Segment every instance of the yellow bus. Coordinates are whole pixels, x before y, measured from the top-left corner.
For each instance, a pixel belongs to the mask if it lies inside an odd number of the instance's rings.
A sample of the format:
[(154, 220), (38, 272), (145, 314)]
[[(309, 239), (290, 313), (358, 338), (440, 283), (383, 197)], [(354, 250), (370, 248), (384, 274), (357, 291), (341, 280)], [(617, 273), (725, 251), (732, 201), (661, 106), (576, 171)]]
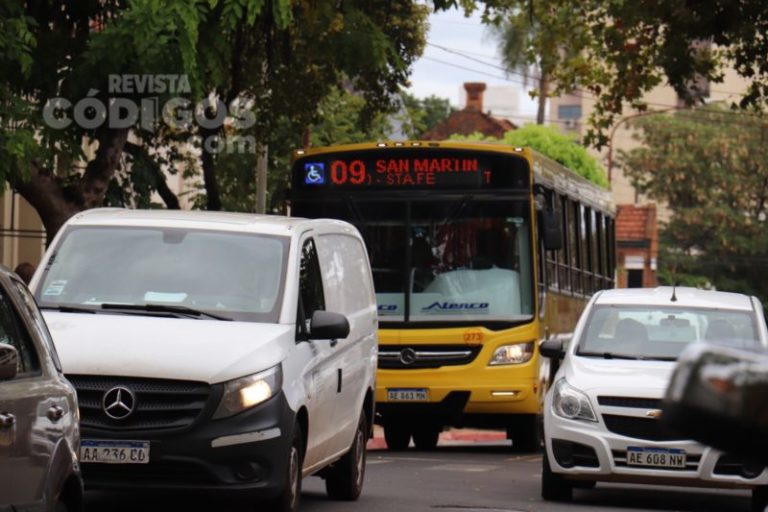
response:
[(614, 209), (609, 193), (556, 163), (528, 149), (489, 144), (415, 141), (411, 142), (373, 143), (300, 150), (294, 155), (290, 203), (292, 216), (336, 218), (351, 222), (362, 232), (370, 257), (379, 312), (379, 353), (376, 396), (376, 422), (382, 425), (389, 449), (404, 450), (412, 438), (417, 449), (429, 450), (436, 446), (440, 432), (447, 427), (504, 428), (517, 451), (538, 449), (539, 415), (549, 371), (537, 345), (548, 337), (570, 333), (589, 296), (597, 290), (614, 287)]

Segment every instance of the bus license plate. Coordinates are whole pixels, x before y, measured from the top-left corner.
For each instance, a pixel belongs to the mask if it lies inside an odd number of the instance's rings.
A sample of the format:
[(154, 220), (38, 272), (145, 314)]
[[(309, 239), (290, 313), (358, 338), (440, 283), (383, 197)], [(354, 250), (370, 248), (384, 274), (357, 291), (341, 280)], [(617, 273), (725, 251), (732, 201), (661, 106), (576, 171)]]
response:
[(120, 441), (98, 440), (81, 440), (80, 461), (84, 463), (138, 464), (145, 464), (149, 463), (150, 441)]
[(388, 401), (400, 401), (415, 402), (428, 401), (429, 398), (427, 389), (388, 389)]
[(664, 468), (679, 468), (684, 469), (686, 466), (686, 453), (681, 449), (654, 448), (628, 447), (627, 452), (627, 464), (630, 466), (655, 467)]

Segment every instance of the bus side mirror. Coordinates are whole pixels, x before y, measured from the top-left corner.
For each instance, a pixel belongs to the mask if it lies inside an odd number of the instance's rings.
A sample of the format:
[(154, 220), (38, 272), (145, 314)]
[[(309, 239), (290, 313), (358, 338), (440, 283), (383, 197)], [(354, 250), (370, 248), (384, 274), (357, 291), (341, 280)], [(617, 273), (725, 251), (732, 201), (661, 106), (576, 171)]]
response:
[(563, 248), (563, 233), (560, 215), (554, 210), (546, 211), (539, 211), (539, 227), (540, 235), (543, 241), (544, 249), (550, 251), (555, 250), (559, 250)]
[(746, 457), (762, 464), (768, 463), (768, 438), (765, 434), (768, 429), (768, 355), (725, 347), (696, 343), (687, 347), (679, 357), (677, 366), (669, 385), (663, 403), (661, 419), (667, 428), (688, 437), (722, 450)]

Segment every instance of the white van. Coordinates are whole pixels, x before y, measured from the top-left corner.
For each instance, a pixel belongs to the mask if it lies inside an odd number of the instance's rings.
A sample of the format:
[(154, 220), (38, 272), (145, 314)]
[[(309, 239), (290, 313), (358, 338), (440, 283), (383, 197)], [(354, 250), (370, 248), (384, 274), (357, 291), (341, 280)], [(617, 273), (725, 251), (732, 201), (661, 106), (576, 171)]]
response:
[(362, 490), (365, 465), (365, 444), (372, 431), (377, 345), (377, 312), (367, 252), (356, 228), (344, 222), (228, 213), (99, 209), (75, 215), (57, 234), (31, 283), (60, 353), (65, 374), (78, 390), (82, 434), (81, 459), (86, 488), (127, 488), (212, 491), (222, 490), (271, 503), (273, 509), (291, 511), (298, 507), (302, 478), (315, 473), (325, 478), (328, 494), (335, 499), (355, 500)]

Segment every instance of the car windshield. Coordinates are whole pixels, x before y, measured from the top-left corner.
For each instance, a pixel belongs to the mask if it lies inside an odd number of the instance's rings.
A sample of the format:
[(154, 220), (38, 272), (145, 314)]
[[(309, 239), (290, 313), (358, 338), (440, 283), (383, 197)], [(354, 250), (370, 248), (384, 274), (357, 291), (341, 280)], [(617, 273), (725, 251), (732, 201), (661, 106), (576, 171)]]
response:
[(288, 237), (181, 229), (138, 227), (76, 227), (67, 230), (53, 253), (37, 290), (37, 299), (42, 307), (74, 307), (101, 311), (103, 305), (156, 306), (154, 310), (197, 311), (231, 319), (274, 323), (278, 321), (289, 242)]
[(676, 307), (620, 306), (604, 306), (594, 306), (578, 345), (577, 355), (589, 356), (642, 359), (675, 360), (687, 344), (703, 341), (741, 348), (756, 348), (761, 346), (758, 335), (756, 315), (750, 311)]

